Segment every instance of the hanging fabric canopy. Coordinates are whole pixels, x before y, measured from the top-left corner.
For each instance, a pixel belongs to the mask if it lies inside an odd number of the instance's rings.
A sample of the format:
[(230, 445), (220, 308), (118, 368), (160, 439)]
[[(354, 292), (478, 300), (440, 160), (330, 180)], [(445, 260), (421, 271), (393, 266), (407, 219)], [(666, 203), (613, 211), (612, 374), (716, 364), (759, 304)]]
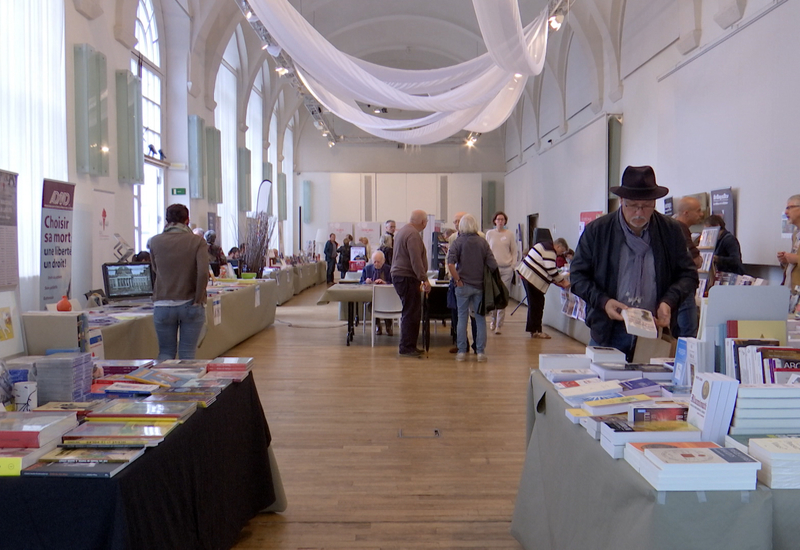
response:
[[(544, 9), (536, 19), (523, 29), (517, 0), (472, 0), (487, 50), (486, 54), (462, 63), (444, 68), (418, 71), (389, 68), (354, 58), (336, 49), (286, 0), (249, 0), (252, 9), (272, 36), (293, 59), (297, 75), (312, 95), (333, 114), (380, 138), (415, 145), (435, 143), (462, 130), (484, 133), (497, 128), (509, 117), (521, 95), (528, 77), (542, 72), (546, 50), (548, 9)], [(399, 120), (374, 116), (363, 111), (359, 104), (379, 105), (386, 108), (431, 113), (418, 118)]]

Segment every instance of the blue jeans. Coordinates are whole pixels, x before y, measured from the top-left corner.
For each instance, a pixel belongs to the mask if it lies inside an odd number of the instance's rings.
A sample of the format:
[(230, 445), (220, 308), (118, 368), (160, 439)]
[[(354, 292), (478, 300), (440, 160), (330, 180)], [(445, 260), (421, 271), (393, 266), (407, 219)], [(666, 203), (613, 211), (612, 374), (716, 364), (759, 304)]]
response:
[[(158, 360), (175, 359), (178, 352), (180, 359), (193, 359), (195, 356), (199, 338), (206, 319), (205, 306), (188, 303), (176, 306), (155, 306), (153, 315), (156, 333), (159, 345)], [(178, 344), (178, 333), (180, 333), (180, 340)]]
[(468, 351), (467, 326), (469, 316), (470, 305), (475, 313), (474, 323), (477, 327), (477, 332), (475, 338), (475, 351), (480, 354), (484, 353), (487, 337), (485, 316), (478, 315), (479, 306), (483, 298), (483, 289), (481, 289), (464, 284), (463, 286), (457, 287), (455, 290), (458, 308), (457, 345), (459, 353), (465, 353)]
[(677, 315), (677, 325), (678, 329), (675, 337), (696, 337), (698, 330), (698, 312), (694, 294), (691, 294), (680, 304)]

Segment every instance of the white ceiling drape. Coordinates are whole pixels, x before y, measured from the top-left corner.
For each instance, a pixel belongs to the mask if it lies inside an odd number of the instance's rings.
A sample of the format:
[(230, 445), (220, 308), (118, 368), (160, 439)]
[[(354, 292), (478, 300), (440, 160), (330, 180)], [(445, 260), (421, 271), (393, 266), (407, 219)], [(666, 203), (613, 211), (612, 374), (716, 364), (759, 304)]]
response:
[[(500, 126), (509, 116), (523, 91), (528, 76), (540, 73), (543, 66), (547, 40), (547, 8), (523, 30), (517, 0), (472, 0), (488, 53), (463, 63), (438, 69), (417, 71), (388, 68), (357, 59), (337, 50), (296, 11), (287, 0), (249, 0), (253, 11), (282, 48), (292, 57), (299, 77), (308, 90), (326, 109), (371, 134), (385, 139), (416, 145), (434, 143), (461, 131), (487, 132)], [(363, 111), (358, 103), (397, 109), (432, 113), (423, 117), (401, 120), (377, 117)]]

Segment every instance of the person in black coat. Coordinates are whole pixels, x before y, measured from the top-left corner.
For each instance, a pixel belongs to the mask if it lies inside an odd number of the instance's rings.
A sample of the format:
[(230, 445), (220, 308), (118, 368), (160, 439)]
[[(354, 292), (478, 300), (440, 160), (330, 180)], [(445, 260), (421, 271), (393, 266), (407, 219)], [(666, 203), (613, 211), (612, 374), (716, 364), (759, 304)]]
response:
[(720, 230), (714, 252), (714, 260), (717, 271), (744, 275), (745, 272), (741, 257), (741, 250), (739, 242), (733, 234), (726, 230), (726, 226), (723, 218), (718, 215), (711, 215), (705, 221), (704, 225), (707, 227), (720, 227)]
[(338, 262), (338, 268), (340, 272), (340, 278), (345, 279), (346, 274), (349, 270), (350, 254), (350, 250), (353, 239), (352, 235), (347, 234), (343, 241), (343, 245), (337, 249), (339, 255)]
[(329, 240), (325, 244), (324, 251), (324, 255), (326, 263), (326, 276), (327, 283), (334, 283), (334, 273), (336, 266), (336, 261), (338, 244), (336, 241), (336, 237), (335, 233), (330, 233)]
[(697, 270), (688, 252), (683, 234), (678, 222), (655, 211), (655, 199), (668, 195), (669, 189), (657, 185), (653, 169), (648, 166), (636, 167), (628, 166), (622, 177), (622, 185), (611, 188), (611, 192), (622, 198), (620, 210), (601, 217), (587, 225), (580, 239), (570, 270), (570, 280), (573, 293), (587, 302), (586, 323), (591, 331), (591, 344), (614, 347), (626, 353), (631, 361), (636, 342), (635, 337), (628, 334), (620, 311), (632, 306), (649, 310), (655, 316), (657, 325), (676, 330), (678, 307), (686, 297), (694, 293), (698, 284)]

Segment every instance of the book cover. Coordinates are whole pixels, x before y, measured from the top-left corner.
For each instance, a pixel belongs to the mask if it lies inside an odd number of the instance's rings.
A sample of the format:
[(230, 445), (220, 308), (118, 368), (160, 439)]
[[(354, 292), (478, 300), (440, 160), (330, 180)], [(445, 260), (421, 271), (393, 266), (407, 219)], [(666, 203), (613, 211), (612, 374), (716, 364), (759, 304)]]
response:
[(130, 462), (38, 462), (21, 471), (21, 476), (42, 476), (75, 477), (108, 478), (112, 477), (127, 466)]
[(0, 476), (19, 476), (21, 470), (37, 462), (41, 456), (53, 450), (56, 446), (58, 440), (54, 440), (38, 448), (0, 448)]
[(106, 393), (121, 393), (143, 395), (148, 395), (163, 386), (156, 384), (130, 383), (126, 382), (115, 382), (115, 383), (108, 385), (103, 388)]
[(626, 411), (631, 404), (640, 404), (644, 402), (651, 402), (652, 398), (648, 396), (639, 394), (640, 395), (633, 395), (616, 398), (610, 398), (584, 402), (581, 407), (595, 415), (609, 414)]
[(755, 339), (762, 339), (766, 338), (778, 340), (781, 345), (785, 345), (787, 340), (787, 328), (786, 321), (743, 320), (729, 320), (726, 324), (728, 338)]
[(254, 359), (251, 357), (217, 357), (209, 362), (207, 366), (207, 372), (230, 370), (250, 370), (252, 367)]
[(672, 421), (687, 421), (688, 406), (676, 403), (662, 404), (658, 403), (650, 406), (634, 406), (630, 408), (628, 418), (629, 422), (649, 422)]
[(77, 417), (75, 412), (52, 413), (44, 412), (0, 412), (0, 447), (13, 448), (37, 448), (57, 438), (77, 425)]
[(126, 417), (142, 417), (146, 419), (170, 419), (181, 420), (191, 415), (196, 410), (196, 404), (179, 402), (151, 402), (119, 399), (110, 402), (104, 406), (88, 414), (86, 419), (90, 421), (101, 418)]
[(639, 378), (637, 379), (625, 380), (619, 382), (623, 395), (645, 394), (644, 393), (661, 395), (662, 390), (660, 385), (655, 381), (645, 378)]
[(557, 382), (553, 384), (556, 390), (563, 390), (569, 388), (579, 387), (584, 386), (601, 383), (604, 381), (597, 377), (593, 371), (591, 371), (593, 378), (588, 378), (576, 380), (569, 380), (561, 382)]
[(101, 423), (86, 422), (69, 431), (63, 435), (63, 441), (85, 438), (92, 438), (97, 440), (126, 439), (162, 439), (177, 426), (177, 422), (173, 421), (155, 422), (148, 424), (99, 422)]
[(92, 448), (65, 448), (61, 447), (52, 450), (42, 456), (39, 460), (41, 462), (130, 462), (141, 456), (144, 452), (144, 448), (122, 448), (114, 449)]
[(689, 467), (700, 468), (704, 470), (708, 468), (718, 468), (723, 465), (728, 469), (741, 469), (752, 471), (760, 469), (760, 463), (752, 457), (735, 448), (713, 447), (711, 448), (683, 448), (679, 449), (657, 448), (649, 448), (645, 450), (645, 456), (663, 470), (678, 468), (685, 469)]
[(599, 346), (586, 346), (586, 356), (593, 362), (626, 362), (625, 354), (615, 348)]
[(625, 322), (625, 326), (628, 334), (653, 339), (658, 337), (658, 332), (652, 312), (645, 309), (630, 307), (621, 311), (621, 314)]
[(716, 245), (718, 239), (719, 233), (720, 228), (715, 226), (713, 227), (705, 227), (701, 233), (700, 240), (697, 248), (705, 249), (709, 248), (714, 249)]
[(701, 431), (687, 422), (675, 421), (629, 423), (624, 419), (605, 420), (600, 426), (602, 435), (606, 437), (616, 445), (622, 445), (629, 441), (683, 441), (702, 440)]

